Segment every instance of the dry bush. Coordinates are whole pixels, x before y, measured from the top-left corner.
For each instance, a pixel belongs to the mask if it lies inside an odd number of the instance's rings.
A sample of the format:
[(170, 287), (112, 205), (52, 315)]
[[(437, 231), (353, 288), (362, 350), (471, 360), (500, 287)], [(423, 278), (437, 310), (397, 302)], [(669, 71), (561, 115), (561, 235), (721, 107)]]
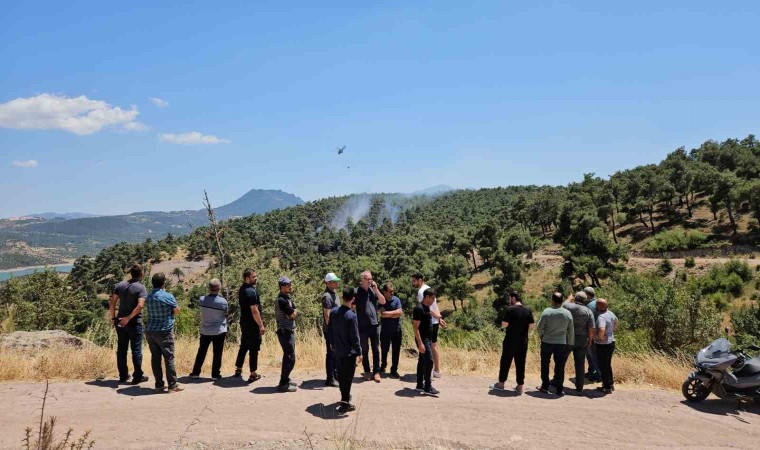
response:
[[(45, 373), (50, 379), (65, 380), (89, 380), (116, 377), (115, 347), (101, 347), (92, 345), (77, 349), (52, 348), (33, 351), (0, 350), (0, 381), (45, 380)], [(678, 389), (691, 368), (687, 358), (669, 356), (653, 351), (643, 353), (625, 354), (617, 352), (613, 360), (616, 381), (625, 384), (648, 384), (670, 389)], [(499, 365), (500, 351), (468, 350), (443, 346), (441, 350), (443, 367), (446, 373), (451, 375), (496, 377)], [(324, 341), (317, 330), (298, 332), (296, 348), (297, 358), (296, 369), (302, 371), (322, 371), (324, 363)], [(197, 337), (181, 336), (176, 339), (175, 355), (178, 375), (183, 376), (191, 372), (198, 345)], [(264, 337), (259, 359), (260, 370), (279, 371), (282, 353), (275, 334), (268, 332)], [(222, 370), (222, 374), (233, 374), (238, 343), (226, 342)], [(526, 370), (528, 376), (536, 378), (540, 375), (540, 361), (538, 350), (529, 352)], [(417, 358), (404, 352), (410, 346), (405, 343), (399, 369), (403, 373), (415, 373)], [(149, 371), (149, 350), (144, 346), (143, 369)], [(211, 351), (202, 370), (204, 375), (210, 376)], [(572, 357), (570, 357), (567, 368), (568, 377), (572, 375)], [(48, 366), (42, 371), (43, 360)]]

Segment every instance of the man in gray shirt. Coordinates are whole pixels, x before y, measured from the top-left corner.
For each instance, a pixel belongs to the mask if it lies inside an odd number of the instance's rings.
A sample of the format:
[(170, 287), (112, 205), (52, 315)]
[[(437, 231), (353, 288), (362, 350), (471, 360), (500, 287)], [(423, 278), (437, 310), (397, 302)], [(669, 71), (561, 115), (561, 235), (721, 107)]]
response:
[(578, 291), (573, 298), (571, 294), (562, 306), (571, 313), (573, 320), (575, 343), (572, 348), (575, 370), (575, 384), (577, 392), (582, 392), (584, 384), (585, 364), (585, 360), (588, 347), (592, 341), (594, 330), (594, 320), (593, 313), (584, 305), (587, 300), (587, 295), (582, 291)]
[[(116, 328), (117, 339), (117, 365), (120, 381), (125, 382), (129, 380), (129, 374), (127, 362), (127, 352), (131, 347), (133, 367), (132, 384), (148, 381), (148, 377), (144, 376), (142, 368), (142, 348), (143, 334), (142, 313), (147, 297), (147, 290), (141, 282), (143, 275), (143, 267), (139, 264), (134, 264), (130, 269), (130, 279), (119, 283), (115, 286), (109, 301), (109, 316), (112, 320)], [(118, 311), (115, 309), (118, 301)]]
[(599, 313), (596, 325), (597, 331), (594, 340), (597, 350), (597, 354), (602, 380), (602, 385), (600, 389), (606, 394), (611, 394), (614, 389), (614, 383), (612, 365), (612, 357), (615, 350), (615, 343), (614, 332), (618, 325), (618, 320), (615, 314), (608, 310), (608, 301), (600, 298), (597, 302), (597, 309)]
[[(562, 308), (563, 298), (561, 292), (555, 292), (552, 297), (552, 306), (543, 310), (536, 327), (537, 333), (541, 339), (541, 351), (540, 349), (542, 385), (537, 390), (548, 394), (550, 385), (555, 385), (557, 396), (563, 396), (564, 370), (570, 347), (574, 346), (574, 337), (573, 318), (569, 311)], [(549, 367), (553, 356), (555, 364), (553, 381), (549, 379)]]
[(228, 329), (227, 316), (229, 309), (228, 301), (219, 294), (221, 287), (220, 281), (215, 278), (208, 282), (209, 294), (200, 298), (201, 318), (200, 343), (192, 372), (190, 376), (194, 378), (199, 377), (205, 360), (209, 345), (213, 345), (213, 354), (211, 376), (214, 381), (221, 379), (221, 366), (225, 340)]

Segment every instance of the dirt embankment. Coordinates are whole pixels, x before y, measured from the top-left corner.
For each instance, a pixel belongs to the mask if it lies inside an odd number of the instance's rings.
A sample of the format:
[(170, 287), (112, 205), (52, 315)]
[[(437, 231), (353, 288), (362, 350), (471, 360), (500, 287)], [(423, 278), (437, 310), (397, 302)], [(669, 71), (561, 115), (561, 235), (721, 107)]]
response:
[[(414, 393), (414, 376), (406, 375), (402, 380), (356, 383), (352, 394), (359, 409), (345, 418), (338, 418), (333, 411), (339, 394), (336, 388), (325, 388), (318, 374), (298, 374), (301, 389), (293, 394), (277, 394), (274, 389), (278, 374), (272, 372), (253, 386), (230, 378), (213, 384), (208, 380), (186, 385), (186, 391), (175, 394), (152, 394), (151, 383), (137, 387), (106, 381), (52, 384), (46, 414), (57, 416), (60, 428), (73, 427), (78, 433), (90, 428), (97, 448), (141, 449), (146, 448), (535, 448), (570, 448), (715, 447), (756, 448), (760, 433), (760, 407), (749, 405), (749, 411), (737, 411), (735, 403), (709, 399), (696, 407), (685, 404), (679, 394), (664, 391), (621, 388), (606, 398), (593, 391), (583, 396), (566, 395), (563, 399), (530, 390), (520, 398), (509, 392), (488, 392), (487, 385), (494, 380), (476, 377), (445, 377), (435, 384), (442, 392), (440, 398), (422, 397)], [(44, 384), (0, 383), (0, 409), (4, 414), (0, 426), (0, 448), (18, 448), (25, 427), (36, 424)], [(527, 387), (536, 386), (536, 380), (529, 380)]]

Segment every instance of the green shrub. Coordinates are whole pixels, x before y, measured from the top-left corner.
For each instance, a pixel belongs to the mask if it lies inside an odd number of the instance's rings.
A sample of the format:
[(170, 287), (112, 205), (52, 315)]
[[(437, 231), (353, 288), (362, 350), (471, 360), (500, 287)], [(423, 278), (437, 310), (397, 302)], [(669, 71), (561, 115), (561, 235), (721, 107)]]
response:
[(756, 344), (760, 343), (760, 309), (755, 305), (750, 305), (741, 308), (733, 312), (731, 316), (731, 320), (738, 345), (743, 346), (751, 344)]
[(657, 272), (660, 276), (665, 276), (669, 274), (673, 271), (673, 265), (672, 261), (668, 258), (663, 258), (659, 264), (658, 263)]
[(702, 294), (726, 293), (738, 298), (742, 294), (744, 286), (754, 278), (751, 270), (747, 263), (739, 260), (731, 260), (725, 264), (713, 266), (704, 277), (694, 279), (693, 283), (696, 284), (697, 288)]
[(676, 250), (694, 249), (703, 247), (707, 240), (707, 235), (703, 232), (694, 230), (692, 231), (668, 230), (659, 233), (652, 238), (643, 245), (643, 250), (650, 252), (660, 252)]
[(686, 257), (685, 259), (684, 266), (687, 268), (694, 268), (696, 265), (695, 258), (693, 257)]

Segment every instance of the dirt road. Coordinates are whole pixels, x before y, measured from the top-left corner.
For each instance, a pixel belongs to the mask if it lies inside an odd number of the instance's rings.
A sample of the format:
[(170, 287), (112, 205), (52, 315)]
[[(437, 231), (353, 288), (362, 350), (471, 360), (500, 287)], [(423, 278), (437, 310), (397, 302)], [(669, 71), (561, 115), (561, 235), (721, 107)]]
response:
[[(519, 398), (508, 392), (488, 392), (490, 380), (470, 377), (446, 377), (436, 385), (443, 392), (439, 398), (421, 397), (414, 392), (413, 377), (355, 384), (353, 396), (359, 410), (345, 418), (336, 418), (333, 404), (339, 396), (336, 388), (324, 388), (317, 374), (298, 374), (302, 389), (292, 394), (278, 394), (273, 387), (277, 378), (272, 372), (252, 387), (234, 379), (225, 379), (214, 385), (208, 380), (186, 385), (187, 390), (176, 394), (153, 394), (150, 383), (136, 388), (111, 381), (51, 383), (46, 414), (57, 416), (61, 433), (71, 426), (77, 433), (91, 428), (97, 448), (143, 449), (148, 448), (530, 448), (711, 447), (756, 448), (760, 438), (760, 407), (751, 405), (748, 411), (738, 412), (734, 403), (709, 399), (695, 408), (685, 404), (677, 393), (620, 387), (614, 394), (602, 398), (594, 390), (581, 397), (544, 395), (531, 389)], [(36, 428), (44, 383), (0, 383), (0, 448), (19, 448), (25, 426)], [(536, 386), (532, 379), (526, 386)]]

